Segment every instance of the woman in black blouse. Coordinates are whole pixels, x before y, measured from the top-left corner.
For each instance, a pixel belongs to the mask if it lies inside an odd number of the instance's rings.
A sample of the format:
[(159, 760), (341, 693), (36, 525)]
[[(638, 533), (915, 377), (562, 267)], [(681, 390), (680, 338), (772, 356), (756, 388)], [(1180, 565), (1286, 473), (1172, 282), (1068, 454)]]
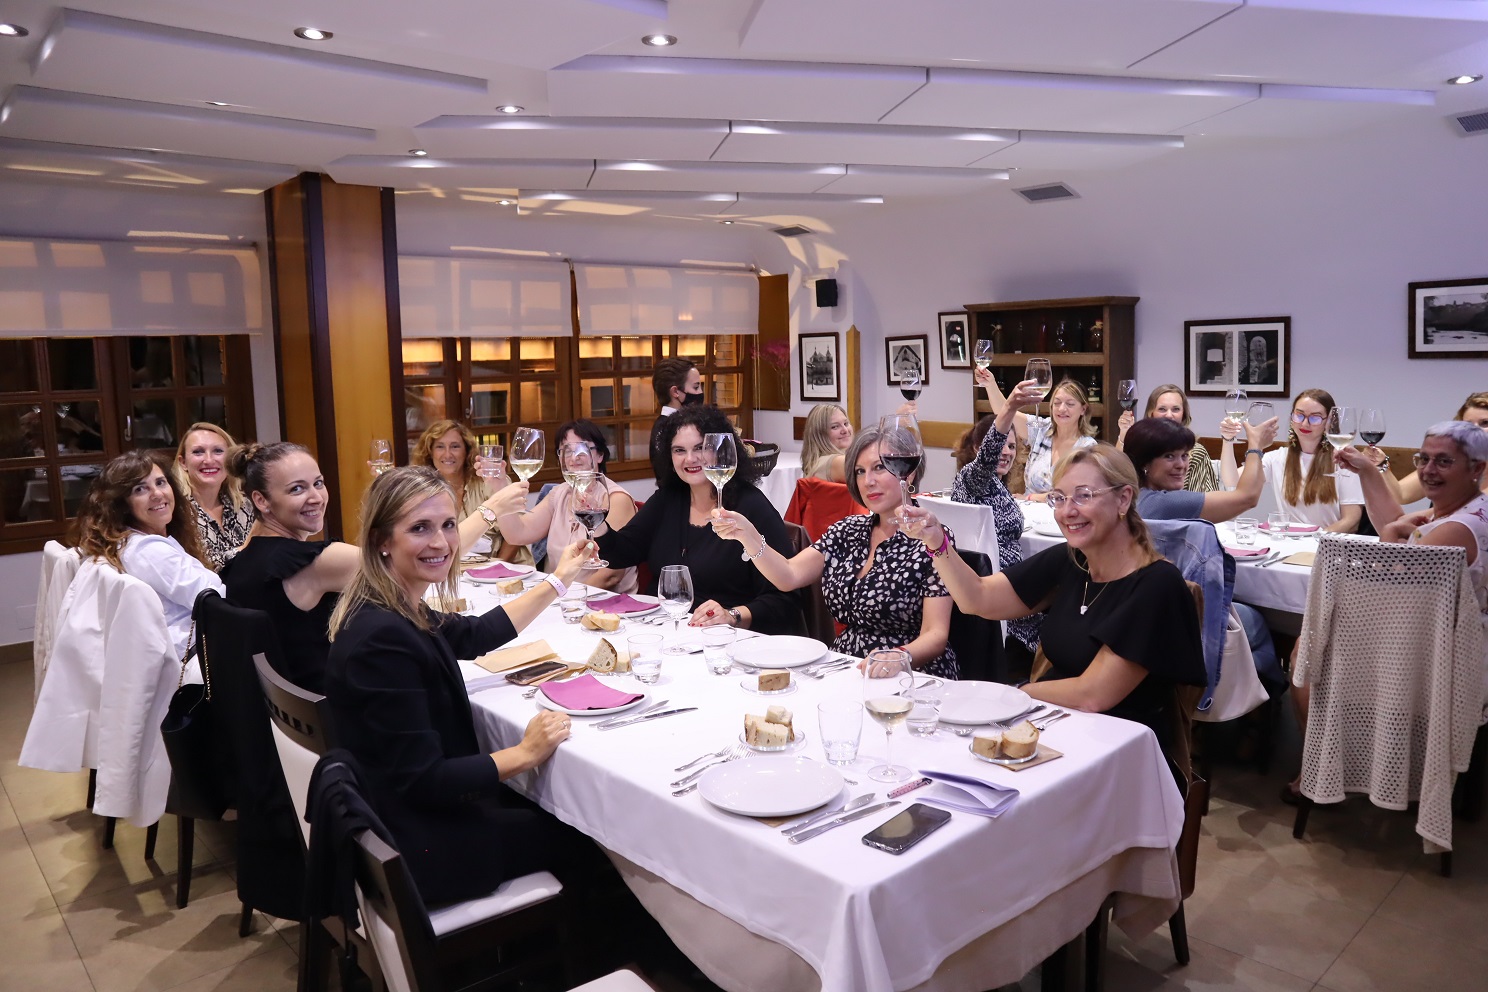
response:
[(1207, 682), (1195, 602), (1178, 569), (1156, 552), (1147, 529), (1134, 507), (1139, 482), (1129, 459), (1110, 445), (1101, 444), (1071, 453), (1056, 469), (1049, 501), (1068, 544), (1051, 547), (1001, 573), (981, 579), (950, 550), (948, 535), (930, 513), (912, 507), (905, 511), (959, 607), (990, 619), (1013, 619), (1043, 609), (1042, 645), (1053, 669), (1043, 680), (1024, 687), (1033, 698), (1067, 707), (1123, 717), (1150, 726), (1166, 753), (1172, 753), (1172, 691), (1176, 685), (1204, 686)]
[[(645, 592), (655, 594), (656, 579), (666, 565), (687, 565), (692, 578), (696, 605), (689, 624), (699, 626), (726, 623), (770, 634), (800, 633), (804, 624), (796, 596), (773, 588), (740, 553), (738, 547), (715, 534), (711, 526), (717, 493), (703, 474), (705, 434), (733, 432), (732, 424), (715, 406), (691, 406), (666, 418), (657, 439), (673, 470), (658, 480), (658, 490), (625, 526), (596, 538), (600, 555), (618, 570), (647, 562), (653, 578)], [(786, 556), (792, 549), (781, 516), (754, 484), (751, 460), (741, 456), (739, 467), (723, 492), (723, 508), (738, 511), (751, 521), (769, 547)], [(762, 549), (758, 540), (745, 551), (757, 558)]]
[[(860, 431), (845, 452), (845, 464), (851, 467), (845, 481), (853, 500), (873, 512), (849, 516), (833, 524), (814, 545), (789, 558), (768, 548), (754, 562), (759, 571), (779, 589), (792, 590), (820, 581), (833, 618), (847, 627), (831, 646), (838, 652), (860, 657), (877, 648), (902, 648), (910, 653), (914, 667), (944, 678), (958, 678), (959, 670), (954, 652), (947, 645), (952, 605), (946, 588), (916, 540), (900, 532), (896, 515), (902, 500), (900, 482), (884, 466), (879, 455), (881, 432), (875, 427)], [(741, 543), (746, 550), (761, 547), (760, 534), (740, 512), (722, 511), (713, 525), (719, 535)], [(918, 485), (919, 472), (908, 481), (912, 488)]]

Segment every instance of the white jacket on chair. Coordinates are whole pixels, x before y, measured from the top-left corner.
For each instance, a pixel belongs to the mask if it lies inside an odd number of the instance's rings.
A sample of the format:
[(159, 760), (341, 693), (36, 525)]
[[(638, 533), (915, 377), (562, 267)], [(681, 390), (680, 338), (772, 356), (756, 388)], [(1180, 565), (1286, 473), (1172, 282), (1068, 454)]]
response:
[(50, 655), (65, 594), (82, 561), (76, 549), (68, 548), (56, 541), (49, 541), (44, 545), (41, 572), (37, 594), (33, 644), (34, 688), (33, 701), (39, 697)]

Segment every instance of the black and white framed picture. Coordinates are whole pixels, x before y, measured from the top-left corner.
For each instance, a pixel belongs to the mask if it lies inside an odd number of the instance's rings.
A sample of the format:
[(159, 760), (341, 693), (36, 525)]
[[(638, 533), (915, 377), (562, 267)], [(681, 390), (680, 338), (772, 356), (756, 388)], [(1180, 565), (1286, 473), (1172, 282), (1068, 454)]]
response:
[(888, 385), (897, 386), (907, 378), (911, 372), (918, 376), (922, 385), (928, 385), (928, 334), (885, 338), (886, 364)]
[(1475, 279), (1414, 282), (1409, 284), (1409, 358), (1471, 358), (1488, 356), (1488, 277)]
[(839, 347), (840, 340), (838, 332), (801, 334), (798, 341), (800, 368), (800, 393), (802, 401), (841, 401)]
[(1222, 395), (1239, 385), (1251, 396), (1285, 397), (1289, 395), (1290, 317), (1185, 321), (1184, 327), (1185, 369), (1185, 392), (1191, 396)]
[(971, 350), (968, 315), (966, 312), (942, 312), (938, 314), (941, 351), (941, 368), (947, 369), (969, 368), (971, 364)]

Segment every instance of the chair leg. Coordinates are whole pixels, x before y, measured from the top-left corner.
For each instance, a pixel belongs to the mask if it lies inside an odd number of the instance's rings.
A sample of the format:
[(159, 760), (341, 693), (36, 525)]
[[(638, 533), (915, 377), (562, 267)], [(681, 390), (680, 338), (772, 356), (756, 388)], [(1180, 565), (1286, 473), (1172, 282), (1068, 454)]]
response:
[(158, 829), (159, 823), (152, 823), (147, 829), (144, 857), (146, 861), (154, 860), (156, 844), (158, 839)]
[(115, 831), (117, 821), (115, 817), (105, 817), (104, 833), (102, 844), (103, 849), (108, 850), (113, 848)]
[(1443, 851), (1440, 856), (1439, 874), (1446, 879), (1452, 877), (1452, 851)]
[(1040, 969), (1040, 992), (1067, 992), (1073, 967), (1072, 959), (1074, 951), (1080, 944), (1084, 937), (1078, 937), (1072, 941), (1063, 945), (1051, 954), (1043, 963)]
[(246, 903), (242, 903), (239, 930), (239, 934), (240, 938), (245, 938), (251, 934), (252, 928), (253, 910), (251, 906)]
[(87, 793), (85, 807), (91, 810), (95, 801), (97, 781), (97, 769), (90, 769)]
[(1488, 779), (1488, 733), (1479, 732), (1476, 737), (1466, 772), (1459, 777), (1454, 794), (1454, 805), (1458, 814), (1467, 822), (1476, 823), (1481, 818)]
[(1186, 916), (1182, 902), (1168, 922), (1176, 961), (1181, 966), (1187, 966), (1190, 962), (1190, 952), (1186, 927)]
[(1292, 833), (1295, 839), (1302, 840), (1313, 803), (1306, 795), (1300, 795)]
[(192, 866), (194, 858), (194, 819), (186, 816), (178, 816), (178, 834), (177, 893), (176, 904), (179, 909), (184, 909), (188, 905), (192, 874)]

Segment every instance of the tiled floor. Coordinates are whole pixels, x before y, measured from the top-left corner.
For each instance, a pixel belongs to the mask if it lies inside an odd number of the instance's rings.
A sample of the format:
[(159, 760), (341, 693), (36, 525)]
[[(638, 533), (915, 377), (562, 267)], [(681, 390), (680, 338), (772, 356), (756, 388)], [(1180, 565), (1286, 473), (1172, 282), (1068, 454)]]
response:
[[(1317, 810), (1302, 843), (1290, 837), (1292, 812), (1276, 799), (1281, 779), (1221, 766), (1200, 853), (1198, 889), (1187, 905), (1193, 963), (1176, 968), (1165, 928), (1135, 943), (1112, 931), (1109, 989), (1115, 992), (1190, 989), (1271, 992), (1447, 992), (1488, 988), (1488, 822), (1458, 825), (1455, 878), (1438, 878), (1436, 859), (1422, 856), (1409, 818), (1353, 802), (1344, 810)], [(0, 992), (167, 990), (292, 990), (297, 966), (293, 927), (258, 915), (252, 937), (239, 939), (229, 827), (210, 823), (198, 826), (196, 871), (189, 908), (174, 910), (175, 818), (163, 820), (155, 863), (143, 860), (144, 832), (121, 823), (113, 851), (100, 849), (100, 822), (83, 810), (87, 776), (35, 772), (15, 765), (31, 708), (30, 663), (0, 663), (0, 966)]]

